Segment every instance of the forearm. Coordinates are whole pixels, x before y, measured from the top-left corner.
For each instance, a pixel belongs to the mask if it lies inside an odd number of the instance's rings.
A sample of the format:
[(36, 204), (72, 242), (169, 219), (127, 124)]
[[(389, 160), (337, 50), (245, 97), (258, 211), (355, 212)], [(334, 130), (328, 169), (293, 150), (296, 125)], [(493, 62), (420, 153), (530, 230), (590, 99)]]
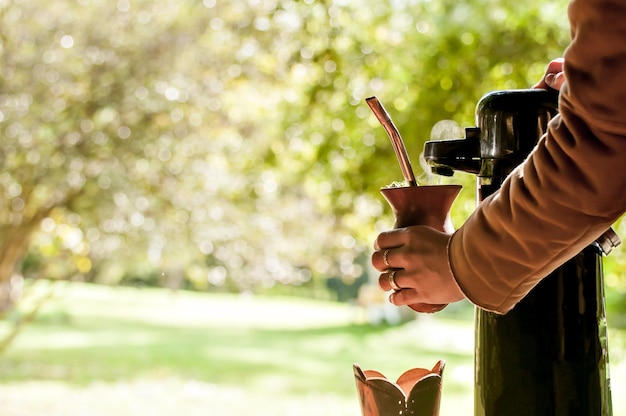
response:
[(485, 200), (453, 237), (449, 249), (450, 262), (457, 282), (469, 299), (483, 308), (500, 312), (507, 312), (544, 277), (599, 236), (623, 213), (626, 206), (626, 170), (622, 167), (626, 159), (626, 80), (623, 76), (626, 71), (626, 7), (621, 1), (577, 0), (569, 6), (573, 40), (565, 55), (565, 71), (568, 84), (561, 91), (560, 116), (551, 122), (548, 132), (524, 164), (509, 177), (498, 193)]

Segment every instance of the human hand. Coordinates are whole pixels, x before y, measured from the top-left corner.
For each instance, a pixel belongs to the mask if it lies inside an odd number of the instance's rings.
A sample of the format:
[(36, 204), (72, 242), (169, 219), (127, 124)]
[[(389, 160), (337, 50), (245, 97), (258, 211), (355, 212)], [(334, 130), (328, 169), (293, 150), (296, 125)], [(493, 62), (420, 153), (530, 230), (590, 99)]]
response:
[[(419, 312), (434, 312), (433, 305), (443, 305), (464, 299), (464, 295), (456, 283), (449, 266), (447, 248), (451, 234), (441, 232), (427, 226), (418, 225), (382, 232), (377, 238), (375, 244), (375, 251), (372, 255), (372, 265), (380, 272), (379, 281), (380, 288), (385, 291), (394, 290), (389, 299), (391, 303), (397, 306), (408, 305)], [(392, 288), (392, 283), (397, 286)]]
[(533, 86), (533, 88), (540, 89), (545, 89), (550, 88), (559, 91), (565, 82), (565, 75), (563, 71), (563, 66), (564, 62), (563, 58), (558, 58), (553, 60), (549, 63), (544, 76), (538, 83)]

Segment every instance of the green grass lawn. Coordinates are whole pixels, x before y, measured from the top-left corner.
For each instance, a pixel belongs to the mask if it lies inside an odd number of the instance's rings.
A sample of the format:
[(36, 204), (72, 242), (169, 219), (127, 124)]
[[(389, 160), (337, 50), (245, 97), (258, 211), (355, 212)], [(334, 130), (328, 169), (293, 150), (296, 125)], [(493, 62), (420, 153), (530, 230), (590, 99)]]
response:
[[(381, 371), (393, 380), (412, 367), (431, 367), (439, 359), (446, 359), (441, 416), (472, 415), (473, 330), (471, 320), (445, 319), (447, 315), (423, 316), (416, 320), (399, 326), (374, 326), (363, 323), (363, 311), (348, 305), (292, 298), (275, 298), (217, 295), (149, 289), (113, 288), (82, 284), (70, 284), (45, 305), (36, 321), (26, 327), (0, 360), (0, 415), (208, 415), (223, 416), (249, 414), (263, 416), (302, 415), (347, 416), (360, 415), (352, 371), (352, 363)], [(623, 366), (618, 366), (618, 380), (613, 385), (613, 390), (626, 388)], [(0, 331), (7, 331), (7, 325), (0, 323)], [(623, 410), (617, 405), (615, 415)]]

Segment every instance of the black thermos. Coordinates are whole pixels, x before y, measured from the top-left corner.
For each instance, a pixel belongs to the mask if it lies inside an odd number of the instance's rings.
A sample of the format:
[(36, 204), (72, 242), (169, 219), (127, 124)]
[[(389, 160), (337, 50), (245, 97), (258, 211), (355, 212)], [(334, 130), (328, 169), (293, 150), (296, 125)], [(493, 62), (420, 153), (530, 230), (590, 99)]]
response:
[[(513, 309), (503, 316), (477, 308), (475, 314), (475, 416), (612, 416), (603, 285), (602, 254), (606, 246), (593, 243), (543, 280)], [(492, 92), (484, 96), (477, 105), (476, 115), (477, 127), (467, 128), (465, 139), (430, 141), (425, 144), (425, 157), (435, 173), (450, 175), (456, 170), (477, 174), (477, 198), (479, 202), (498, 190), (509, 173), (527, 157), (546, 130), (548, 122), (558, 111), (558, 94), (553, 91), (530, 89)]]

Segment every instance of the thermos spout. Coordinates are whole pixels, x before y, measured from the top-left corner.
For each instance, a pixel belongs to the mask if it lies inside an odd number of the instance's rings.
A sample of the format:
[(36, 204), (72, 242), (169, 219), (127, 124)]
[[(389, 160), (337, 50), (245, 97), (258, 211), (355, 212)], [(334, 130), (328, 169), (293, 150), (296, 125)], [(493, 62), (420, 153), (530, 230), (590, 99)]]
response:
[(480, 153), (479, 129), (474, 127), (470, 127), (466, 129), (466, 138), (462, 139), (457, 139), (430, 141), (425, 143), (424, 152), (424, 157), (426, 161), (431, 167), (433, 173), (445, 176), (452, 176), (455, 170), (478, 174), (481, 166)]

